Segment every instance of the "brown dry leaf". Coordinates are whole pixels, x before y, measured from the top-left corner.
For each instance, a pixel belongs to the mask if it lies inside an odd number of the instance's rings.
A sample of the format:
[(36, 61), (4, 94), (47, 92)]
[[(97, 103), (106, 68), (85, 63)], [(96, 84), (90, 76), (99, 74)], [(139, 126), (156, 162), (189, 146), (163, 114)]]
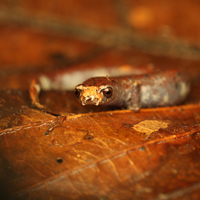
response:
[[(183, 189), (186, 187), (190, 188), (189, 193), (197, 192), (195, 188), (199, 188), (200, 172), (200, 163), (199, 159), (200, 153), (200, 127), (199, 123), (200, 113), (200, 105), (188, 105), (175, 107), (144, 109), (137, 113), (127, 110), (121, 110), (71, 115), (72, 116), (60, 116), (56, 117), (43, 112), (28, 108), (30, 103), (27, 99), (26, 94), (18, 94), (22, 98), (17, 98), (17, 94), (2, 92), (1, 97), (4, 104), (1, 108), (4, 114), (0, 116), (3, 122), (7, 119), (13, 119), (8, 123), (1, 123), (0, 142), (0, 156), (1, 170), (0, 175), (1, 195), (6, 198), (13, 199), (105, 199), (133, 199), (153, 199), (160, 198), (160, 195), (164, 196), (169, 199), (174, 197), (188, 194), (188, 190)], [(171, 122), (166, 128), (160, 129), (148, 138), (144, 135), (139, 134), (132, 126), (146, 120), (164, 122)], [(11, 109), (12, 103), (16, 103), (16, 107)], [(12, 96), (15, 96), (14, 101), (12, 101)]]
[(167, 128), (167, 127), (169, 123), (169, 122), (162, 121), (152, 120), (143, 120), (145, 121), (141, 121), (140, 123), (134, 125), (133, 128), (135, 130), (141, 133), (146, 133), (144, 134), (149, 135), (154, 132), (159, 130), (161, 128)]

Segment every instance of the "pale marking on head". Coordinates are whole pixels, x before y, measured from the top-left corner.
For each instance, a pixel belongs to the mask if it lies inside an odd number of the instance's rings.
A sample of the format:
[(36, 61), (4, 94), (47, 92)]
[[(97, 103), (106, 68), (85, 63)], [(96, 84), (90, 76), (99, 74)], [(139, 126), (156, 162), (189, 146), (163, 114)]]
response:
[(80, 99), (82, 103), (82, 105), (85, 105), (87, 101), (87, 100), (91, 100), (96, 106), (100, 104), (99, 103), (102, 101), (103, 95), (101, 91), (102, 91), (102, 90), (107, 88), (108, 87), (103, 85), (98, 87), (99, 86), (86, 86), (80, 85), (76, 88), (79, 90), (80, 90)]

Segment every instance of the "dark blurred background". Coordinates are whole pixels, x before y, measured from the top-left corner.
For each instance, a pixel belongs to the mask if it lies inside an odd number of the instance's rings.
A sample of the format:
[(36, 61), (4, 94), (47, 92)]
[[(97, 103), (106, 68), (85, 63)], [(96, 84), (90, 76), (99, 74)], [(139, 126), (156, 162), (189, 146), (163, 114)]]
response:
[(57, 69), (64, 68), (87, 63), (95, 65), (96, 63), (107, 64), (125, 63), (132, 64), (145, 64), (153, 61), (148, 56), (156, 56), (156, 60), (166, 57), (177, 59), (198, 60), (200, 57), (200, 47), (199, 43), (200, 39), (200, 2), (196, 0), (172, 1), (168, 0), (164, 1), (154, 0), (150, 1), (140, 0), (136, 1), (128, 0), (106, 0), (98, 1), (88, 0), (78, 1), (70, 0), (66, 1), (62, 0), (58, 1), (22, 0), (0, 0), (0, 89), (12, 88), (27, 89), (31, 78), (37, 77), (38, 73), (48, 72)]

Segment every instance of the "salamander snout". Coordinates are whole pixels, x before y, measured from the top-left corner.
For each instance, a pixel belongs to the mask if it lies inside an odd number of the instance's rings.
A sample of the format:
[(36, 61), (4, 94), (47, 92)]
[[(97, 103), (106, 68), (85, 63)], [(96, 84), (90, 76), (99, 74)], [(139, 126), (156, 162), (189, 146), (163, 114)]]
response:
[(100, 87), (96, 86), (88, 86), (78, 85), (77, 87), (76, 85), (75, 92), (76, 96), (78, 97), (82, 104), (82, 105), (93, 104), (97, 106), (98, 105), (105, 102), (106, 101), (110, 98), (112, 97), (113, 93), (113, 89), (111, 87), (101, 86)]

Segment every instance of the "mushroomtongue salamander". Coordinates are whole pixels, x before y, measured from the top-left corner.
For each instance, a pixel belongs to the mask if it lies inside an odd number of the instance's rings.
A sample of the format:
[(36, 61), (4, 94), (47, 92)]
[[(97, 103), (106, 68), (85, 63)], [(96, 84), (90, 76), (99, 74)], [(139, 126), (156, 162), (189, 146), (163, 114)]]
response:
[(170, 71), (159, 72), (155, 72), (151, 74), (145, 75), (138, 75), (115, 77), (97, 77), (91, 78), (76, 86), (75, 93), (83, 105), (93, 104), (94, 105), (108, 105), (127, 108), (131, 110), (138, 111), (142, 107), (149, 107), (168, 106), (178, 104), (182, 102), (187, 96), (190, 90), (190, 86), (188, 80), (179, 71), (175, 70), (168, 70)]

